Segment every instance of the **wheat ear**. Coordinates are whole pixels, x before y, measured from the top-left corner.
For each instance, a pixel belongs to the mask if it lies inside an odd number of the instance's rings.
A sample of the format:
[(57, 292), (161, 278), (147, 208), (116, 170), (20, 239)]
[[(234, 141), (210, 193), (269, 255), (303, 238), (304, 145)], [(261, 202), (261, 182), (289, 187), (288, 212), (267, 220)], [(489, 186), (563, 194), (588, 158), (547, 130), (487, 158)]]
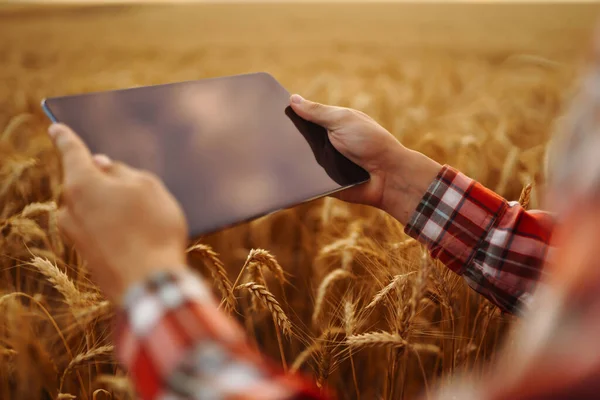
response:
[(187, 253), (192, 253), (197, 254), (208, 261), (207, 265), (210, 270), (212, 277), (224, 300), (227, 307), (231, 310), (235, 309), (236, 301), (233, 291), (233, 287), (228, 277), (223, 262), (218, 258), (218, 254), (209, 246), (204, 244), (196, 244), (187, 249)]
[(402, 274), (394, 276), (388, 285), (383, 288), (374, 296), (372, 300), (365, 308), (366, 311), (373, 308), (383, 300), (391, 291), (395, 289), (400, 282), (405, 278), (414, 273), (414, 271), (407, 274)]
[(378, 332), (373, 332), (347, 337), (346, 342), (349, 347), (356, 348), (375, 347), (398, 348), (406, 348), (418, 352), (428, 352), (436, 354), (440, 354), (440, 349), (438, 346), (430, 344), (410, 344), (397, 333), (393, 333), (382, 331)]
[(291, 323), (289, 319), (274, 296), (265, 286), (257, 284), (254, 282), (249, 282), (239, 286), (235, 289), (244, 289), (248, 290), (265, 304), (271, 313), (278, 326), (281, 328), (284, 334), (290, 336), (292, 332)]
[(533, 184), (529, 183), (523, 189), (520, 195), (520, 197), (518, 201), (521, 206), (526, 210), (529, 208), (530, 199), (531, 197), (532, 185)]
[(347, 345), (354, 348), (367, 347), (391, 347), (400, 348), (405, 347), (408, 343), (399, 334), (382, 331), (378, 332), (371, 332), (357, 335), (353, 335), (346, 338)]
[(67, 275), (67, 274), (60, 270), (57, 265), (46, 259), (36, 256), (35, 255), (29, 264), (33, 266), (44, 275), (57, 291), (64, 297), (64, 301), (71, 307), (72, 312), (76, 313), (85, 308), (98, 299), (96, 294), (83, 293), (77, 289), (74, 283)]
[(334, 337), (330, 331), (326, 331), (322, 337), (322, 343), (320, 347), (320, 356), (318, 361), (317, 370), (318, 370), (317, 385), (320, 388), (324, 388), (325, 382), (328, 378), (330, 373), (332, 360), (332, 346), (328, 342)]
[(270, 271), (281, 284), (285, 284), (285, 277), (284, 270), (273, 255), (267, 251), (263, 249), (252, 249), (248, 255), (246, 262), (248, 264), (248, 268), (251, 269), (265, 267)]
[(89, 361), (98, 357), (106, 356), (110, 356), (113, 354), (114, 348), (112, 345), (104, 345), (106, 346), (101, 346), (86, 352), (79, 354), (72, 359), (67, 367), (64, 371), (61, 378), (60, 383), (60, 389), (62, 390), (63, 385), (65, 379), (71, 371)]

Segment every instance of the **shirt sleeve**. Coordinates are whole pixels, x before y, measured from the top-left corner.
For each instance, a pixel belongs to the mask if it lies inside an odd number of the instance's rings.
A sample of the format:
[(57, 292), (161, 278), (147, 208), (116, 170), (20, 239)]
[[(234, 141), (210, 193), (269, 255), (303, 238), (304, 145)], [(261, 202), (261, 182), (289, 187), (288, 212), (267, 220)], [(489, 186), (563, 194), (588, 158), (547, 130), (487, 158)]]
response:
[(544, 264), (550, 261), (551, 239), (554, 224), (552, 215), (539, 211), (527, 211), (516, 202), (510, 202), (449, 166), (445, 165), (431, 184), (405, 228), (406, 234), (426, 245), (432, 257), (438, 259), (454, 272), (464, 277), (469, 286), (490, 300), (504, 311), (517, 314), (529, 305), (532, 293), (542, 276)]
[(162, 399), (266, 399), (323, 399), (308, 381), (299, 376), (283, 374), (251, 348), (240, 326), (228, 316), (218, 309), (218, 305), (204, 282), (191, 271), (185, 270), (176, 273), (162, 272), (131, 288), (126, 295), (121, 313), (118, 318), (115, 336), (117, 358), (128, 371), (140, 397), (147, 400)]

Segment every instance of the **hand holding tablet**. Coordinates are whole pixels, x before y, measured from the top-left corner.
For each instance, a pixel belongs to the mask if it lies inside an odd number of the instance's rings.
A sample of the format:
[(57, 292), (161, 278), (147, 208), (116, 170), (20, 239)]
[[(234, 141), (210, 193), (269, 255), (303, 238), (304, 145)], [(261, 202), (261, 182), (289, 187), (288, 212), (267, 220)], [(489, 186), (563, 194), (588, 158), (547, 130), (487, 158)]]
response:
[(264, 73), (252, 74), (45, 99), (43, 103), (44, 110), (53, 121), (66, 124), (78, 134), (92, 153), (101, 153), (136, 168), (156, 174), (182, 206), (192, 236), (206, 234), (369, 181), (369, 174), (341, 154), (332, 144), (324, 128), (301, 117), (290, 108), (290, 95), (273, 77)]

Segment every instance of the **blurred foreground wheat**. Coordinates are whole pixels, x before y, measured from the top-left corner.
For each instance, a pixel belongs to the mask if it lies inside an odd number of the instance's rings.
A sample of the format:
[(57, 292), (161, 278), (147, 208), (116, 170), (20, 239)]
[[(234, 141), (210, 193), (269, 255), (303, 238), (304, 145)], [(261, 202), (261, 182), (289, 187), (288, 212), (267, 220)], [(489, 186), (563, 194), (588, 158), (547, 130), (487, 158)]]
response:
[[(558, 37), (546, 38), (538, 55), (524, 55), (511, 43), (494, 52), (482, 45), (424, 51), (395, 44), (410, 28), (393, 25), (393, 12), (380, 9), (382, 25), (375, 24), (374, 10), (361, 15), (360, 9), (321, 8), (324, 14), (280, 7), (262, 11), (253, 25), (254, 9), (213, 8), (184, 9), (106, 9), (76, 13), (68, 11), (0, 15), (0, 83), (0, 291), (0, 399), (127, 399), (135, 397), (125, 374), (114, 362), (110, 332), (113, 309), (89, 280), (85, 265), (57, 228), (55, 203), (60, 191), (57, 160), (44, 133), (48, 122), (39, 109), (39, 100), (46, 96), (267, 70), (289, 88), (315, 100), (359, 109), (374, 117), (408, 146), (458, 168), (511, 200), (517, 199), (525, 186), (521, 202), (537, 208), (544, 178), (541, 166), (547, 139), (577, 65)], [(226, 310), (243, 324), (253, 343), (288, 370), (311, 374), (320, 386), (329, 385), (343, 399), (408, 398), (462, 369), (476, 377), (493, 357), (511, 321), (473, 292), (457, 277), (427, 256), (419, 244), (404, 235), (401, 225), (382, 212), (325, 198), (194, 241), (188, 252), (190, 262), (214, 287)], [(353, 36), (339, 23), (329, 30), (321, 25), (327, 13), (370, 26), (373, 32)], [(289, 36), (274, 37), (275, 25), (290, 30)], [(304, 42), (297, 29), (308, 31)], [(525, 29), (522, 43), (531, 44)]]

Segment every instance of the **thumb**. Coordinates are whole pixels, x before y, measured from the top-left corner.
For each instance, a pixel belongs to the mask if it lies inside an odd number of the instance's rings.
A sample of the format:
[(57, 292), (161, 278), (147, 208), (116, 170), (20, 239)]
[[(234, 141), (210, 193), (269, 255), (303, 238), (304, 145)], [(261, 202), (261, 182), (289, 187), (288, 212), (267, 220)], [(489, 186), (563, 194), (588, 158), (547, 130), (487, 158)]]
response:
[(330, 131), (339, 128), (343, 118), (347, 115), (345, 108), (327, 105), (322, 104), (305, 99), (297, 94), (293, 94), (290, 99), (290, 103), (292, 108), (298, 115), (304, 119), (322, 126), (323, 127)]
[(68, 127), (62, 124), (54, 124), (49, 127), (48, 133), (59, 153), (61, 158), (63, 170), (63, 178), (66, 183), (75, 181), (84, 176), (94, 169), (94, 163), (90, 151), (80, 138)]

